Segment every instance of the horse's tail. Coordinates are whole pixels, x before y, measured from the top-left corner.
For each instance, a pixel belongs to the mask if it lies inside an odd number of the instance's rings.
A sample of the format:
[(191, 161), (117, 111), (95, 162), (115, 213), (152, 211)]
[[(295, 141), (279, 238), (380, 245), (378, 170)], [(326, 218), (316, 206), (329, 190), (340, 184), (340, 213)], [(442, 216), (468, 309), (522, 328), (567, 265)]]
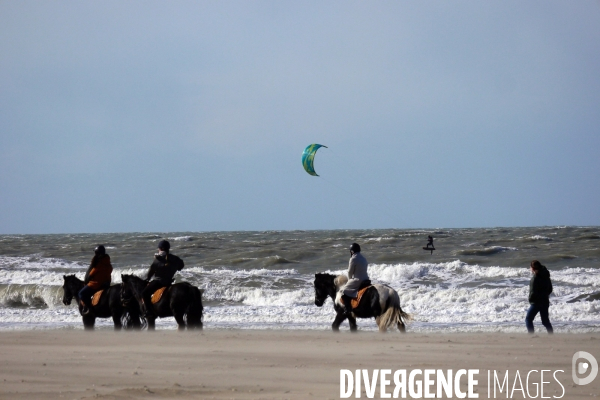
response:
[(198, 288), (196, 286), (190, 285), (190, 294), (191, 296), (186, 314), (187, 314), (187, 323), (188, 329), (202, 329), (203, 323), (202, 324), (203, 318), (202, 291)]
[(405, 324), (412, 320), (412, 315), (407, 313), (402, 310), (398, 293), (395, 290), (391, 289), (389, 295), (386, 309), (380, 316), (376, 317), (376, 322), (381, 332), (384, 332), (395, 324), (401, 332), (405, 332)]

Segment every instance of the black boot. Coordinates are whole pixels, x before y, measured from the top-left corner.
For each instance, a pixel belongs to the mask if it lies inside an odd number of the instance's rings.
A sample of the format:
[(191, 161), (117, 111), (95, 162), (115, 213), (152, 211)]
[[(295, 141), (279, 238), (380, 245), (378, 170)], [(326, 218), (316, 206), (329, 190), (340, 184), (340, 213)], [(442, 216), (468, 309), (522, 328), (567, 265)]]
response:
[(91, 311), (91, 304), (88, 304), (86, 301), (82, 300), (81, 301), (82, 308), (81, 311), (81, 315), (88, 315)]
[(341, 298), (344, 305), (344, 314), (349, 315), (350, 315), (352, 311), (352, 309), (351, 300), (353, 299), (346, 295), (342, 295), (342, 297)]

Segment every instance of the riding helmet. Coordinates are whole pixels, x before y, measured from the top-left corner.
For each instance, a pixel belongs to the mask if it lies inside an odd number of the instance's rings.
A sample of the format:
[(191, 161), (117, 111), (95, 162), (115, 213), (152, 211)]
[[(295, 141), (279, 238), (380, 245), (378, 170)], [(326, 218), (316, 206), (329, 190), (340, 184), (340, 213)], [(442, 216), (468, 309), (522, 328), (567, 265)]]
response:
[(361, 251), (360, 245), (356, 243), (352, 243), (352, 245), (350, 247), (350, 251), (357, 253)]
[(105, 247), (102, 245), (98, 245), (95, 249), (94, 251), (96, 255), (101, 256), (99, 255), (104, 255), (106, 254)]
[(167, 251), (167, 253), (170, 249), (170, 243), (166, 240), (161, 240), (158, 244), (158, 249), (162, 250), (163, 251)]

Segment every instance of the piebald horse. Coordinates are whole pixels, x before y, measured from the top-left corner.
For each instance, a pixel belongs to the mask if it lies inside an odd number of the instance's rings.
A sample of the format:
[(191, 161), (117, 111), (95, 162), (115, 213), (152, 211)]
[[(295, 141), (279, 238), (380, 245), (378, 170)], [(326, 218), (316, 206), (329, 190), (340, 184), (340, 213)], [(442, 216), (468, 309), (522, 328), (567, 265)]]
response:
[(352, 332), (357, 331), (356, 318), (375, 318), (377, 324), (380, 332), (385, 332), (391, 327), (396, 326), (400, 332), (405, 332), (405, 323), (412, 319), (411, 315), (403, 311), (400, 306), (400, 300), (397, 292), (392, 288), (388, 286), (380, 284), (375, 284), (369, 287), (364, 293), (358, 306), (352, 309), (351, 315), (344, 313), (344, 308), (340, 302), (341, 295), (339, 292), (340, 288), (347, 283), (348, 279), (346, 275), (341, 275), (337, 276), (325, 273), (317, 273), (315, 276), (314, 286), (315, 290), (315, 305), (321, 307), (329, 296), (333, 301), (335, 310), (337, 314), (333, 322), (332, 327), (333, 331), (339, 331), (340, 324), (347, 318)]

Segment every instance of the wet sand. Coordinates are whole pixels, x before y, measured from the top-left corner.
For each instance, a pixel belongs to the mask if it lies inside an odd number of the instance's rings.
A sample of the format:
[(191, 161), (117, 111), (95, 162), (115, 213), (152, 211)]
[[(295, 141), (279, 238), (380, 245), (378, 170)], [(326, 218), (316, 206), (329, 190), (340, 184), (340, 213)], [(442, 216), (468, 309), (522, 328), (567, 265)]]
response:
[[(337, 334), (327, 331), (275, 331), (207, 330), (199, 332), (158, 331), (154, 332), (115, 332), (108, 330), (89, 332), (78, 330), (28, 331), (0, 332), (0, 399), (146, 399), (169, 398), (218, 399), (340, 399), (340, 369), (389, 369), (393, 371), (401, 369), (479, 369), (477, 392), (480, 398), (487, 398), (487, 370), (495, 370), (503, 375), (508, 369), (510, 387), (518, 369), (525, 385), (525, 375), (531, 370), (565, 370), (557, 376), (565, 391), (564, 399), (582, 399), (600, 395), (600, 377), (587, 386), (574, 385), (571, 375), (571, 360), (575, 351), (587, 351), (600, 360), (600, 334), (537, 334), (532, 337), (525, 334), (433, 334), (360, 332), (356, 335), (345, 332)], [(561, 396), (563, 388), (547, 373), (544, 396)], [(518, 390), (512, 398), (524, 398)], [(378, 385), (375, 398), (380, 398)], [(506, 394), (499, 394), (497, 398), (506, 398)], [(466, 379), (461, 386), (466, 391)]]

